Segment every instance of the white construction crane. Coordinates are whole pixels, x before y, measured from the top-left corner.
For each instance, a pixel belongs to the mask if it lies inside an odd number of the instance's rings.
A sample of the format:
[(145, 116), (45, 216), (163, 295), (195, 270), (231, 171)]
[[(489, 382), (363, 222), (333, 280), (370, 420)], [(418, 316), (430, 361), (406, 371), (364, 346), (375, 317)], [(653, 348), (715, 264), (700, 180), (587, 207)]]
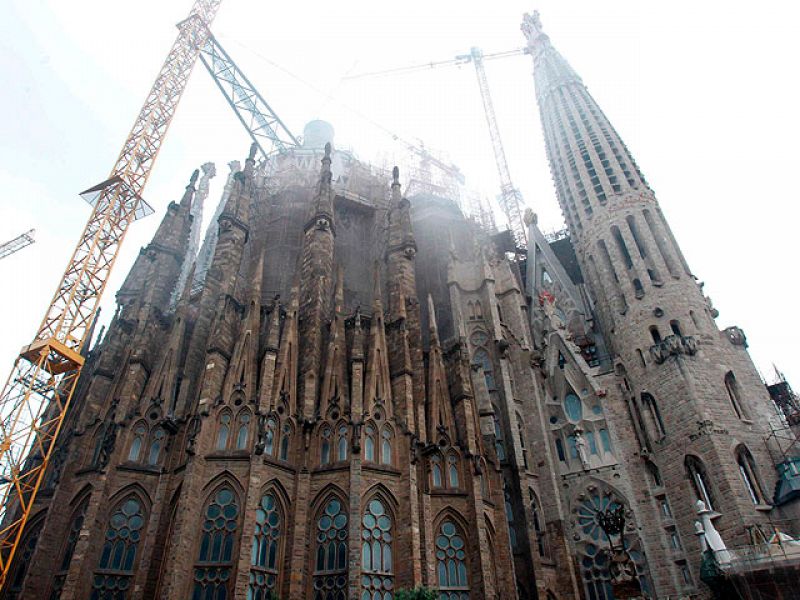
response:
[(499, 130), (484, 66), (484, 61), (519, 55), (527, 53), (527, 48), (522, 48), (484, 55), (479, 48), (473, 46), (468, 54), (458, 55), (453, 59), (366, 73), (350, 76), (344, 79), (356, 79), (382, 75), (397, 75), (444, 66), (461, 65), (471, 63), (475, 66), (476, 74), (500, 181), (500, 191), (498, 201), (506, 217), (518, 247), (527, 247), (527, 234), (523, 220), (524, 200), (519, 190), (513, 185)]

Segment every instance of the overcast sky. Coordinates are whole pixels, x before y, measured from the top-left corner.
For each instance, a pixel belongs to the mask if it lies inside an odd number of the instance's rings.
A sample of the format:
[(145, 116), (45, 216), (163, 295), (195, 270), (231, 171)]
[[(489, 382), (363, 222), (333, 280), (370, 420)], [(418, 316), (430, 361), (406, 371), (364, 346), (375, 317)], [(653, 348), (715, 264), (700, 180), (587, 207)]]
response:
[[(494, 196), (498, 183), (473, 67), (443, 68), (399, 76), (343, 81), (350, 74), (447, 59), (477, 46), (487, 53), (522, 47), (521, 14), (539, 8), (546, 33), (584, 80), (633, 153), (656, 194), (690, 264), (720, 312), (719, 326), (740, 325), (746, 332), (757, 367), (771, 380), (774, 361), (800, 389), (800, 366), (795, 345), (800, 335), (795, 309), (800, 293), (796, 264), (800, 197), (790, 177), (798, 170), (797, 61), (800, 51), (800, 3), (662, 2), (620, 1), (506, 0), (502, 2), (416, 1), (263, 2), (255, 0), (225, 0), (212, 28), (223, 45), (296, 135), (310, 119), (323, 118), (335, 125), (339, 147), (349, 147), (365, 161), (402, 162), (405, 151), (384, 130), (442, 153), (462, 169), (469, 187)], [(0, 369), (9, 369), (20, 347), (31, 340), (91, 209), (76, 194), (105, 179), (175, 35), (174, 25), (189, 13), (191, 0), (137, 0), (132, 2), (5, 0), (0, 29), (0, 231), (0, 242), (35, 227), (37, 243), (0, 262), (0, 325)], [(158, 213), (132, 225), (103, 300), (105, 323), (113, 311), (113, 297), (140, 247), (149, 241), (169, 201), (179, 199), (191, 171), (210, 159), (218, 164), (205, 217), (214, 210), (230, 160), (246, 157), (249, 140), (200, 63), (192, 77), (144, 195)], [(512, 176), (545, 230), (563, 227), (546, 160), (528, 56), (516, 56), (487, 63), (487, 71)]]

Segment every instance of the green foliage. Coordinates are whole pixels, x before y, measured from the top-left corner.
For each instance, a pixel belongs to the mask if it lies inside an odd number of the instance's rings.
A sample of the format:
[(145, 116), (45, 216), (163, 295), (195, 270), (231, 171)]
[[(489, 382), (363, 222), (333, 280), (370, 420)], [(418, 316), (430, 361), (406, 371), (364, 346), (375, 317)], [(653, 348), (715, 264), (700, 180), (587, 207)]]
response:
[(394, 596), (395, 600), (438, 600), (438, 595), (435, 590), (425, 587), (418, 587), (413, 589), (401, 589), (397, 590)]

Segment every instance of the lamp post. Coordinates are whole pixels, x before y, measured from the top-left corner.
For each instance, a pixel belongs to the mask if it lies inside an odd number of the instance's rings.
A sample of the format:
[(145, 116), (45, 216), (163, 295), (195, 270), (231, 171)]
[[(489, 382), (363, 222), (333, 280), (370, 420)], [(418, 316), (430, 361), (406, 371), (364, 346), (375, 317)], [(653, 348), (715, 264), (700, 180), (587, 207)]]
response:
[(615, 598), (619, 600), (637, 598), (642, 597), (641, 589), (637, 574), (635, 565), (625, 547), (625, 507), (621, 504), (613, 504), (606, 509), (597, 513), (596, 522), (605, 534), (609, 545), (609, 569), (612, 590)]

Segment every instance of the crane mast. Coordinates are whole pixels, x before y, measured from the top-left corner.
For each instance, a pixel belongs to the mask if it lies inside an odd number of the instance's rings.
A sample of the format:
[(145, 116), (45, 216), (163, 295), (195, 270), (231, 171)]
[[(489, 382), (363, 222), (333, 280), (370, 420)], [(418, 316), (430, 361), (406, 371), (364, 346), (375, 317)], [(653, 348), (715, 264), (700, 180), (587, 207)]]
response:
[(22, 348), (0, 397), (0, 590), (3, 586), (48, 464), (84, 362), (82, 354), (100, 300), (128, 228), (133, 221), (153, 212), (141, 196), (200, 50), (206, 43), (209, 27), (222, 0), (195, 0), (189, 16), (178, 25), (179, 33), (139, 113), (107, 180), (80, 194), (94, 207), (32, 343)]
[(456, 57), (470, 60), (474, 65), (490, 136), (493, 151), (500, 180), (501, 189), (498, 201), (507, 218), (517, 246), (526, 247), (527, 243), (527, 236), (523, 219), (523, 211), (524, 201), (520, 192), (513, 184), (511, 178), (499, 130), (484, 66), (483, 53), (479, 48), (472, 47), (469, 55), (462, 57)]

